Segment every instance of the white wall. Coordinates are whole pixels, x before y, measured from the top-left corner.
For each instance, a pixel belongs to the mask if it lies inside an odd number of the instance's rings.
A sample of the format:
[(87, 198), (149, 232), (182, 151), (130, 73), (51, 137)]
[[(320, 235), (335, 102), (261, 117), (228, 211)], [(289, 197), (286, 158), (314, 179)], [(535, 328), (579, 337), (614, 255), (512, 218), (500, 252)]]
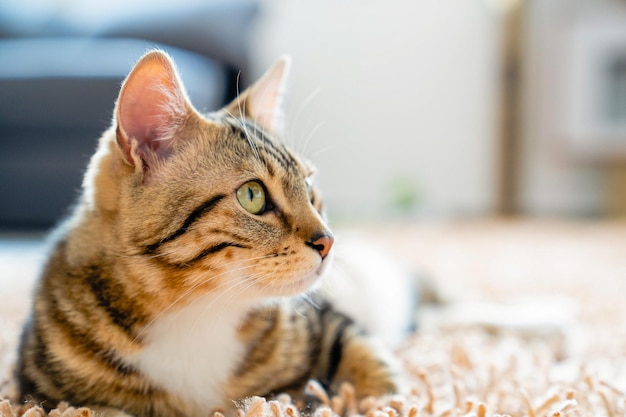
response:
[(294, 59), (287, 119), (289, 131), (287, 140), (315, 162), (320, 171), (320, 179), (330, 212), (338, 217), (367, 218), (386, 213), (398, 188), (389, 185), (400, 179), (406, 188), (419, 190), (422, 203), (418, 211), (438, 216), (483, 214), (491, 211), (495, 197), (495, 131), (497, 116), (496, 98), (498, 18), (494, 11), (478, 0), (316, 0), (267, 0), (253, 40), (254, 67), (258, 76), (279, 54), (290, 53)]

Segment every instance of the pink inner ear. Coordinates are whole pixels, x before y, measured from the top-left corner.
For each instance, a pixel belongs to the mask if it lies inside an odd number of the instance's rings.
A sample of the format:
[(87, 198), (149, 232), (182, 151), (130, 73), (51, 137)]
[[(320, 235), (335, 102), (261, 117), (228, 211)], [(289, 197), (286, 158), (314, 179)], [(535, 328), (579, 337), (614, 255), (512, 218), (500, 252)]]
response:
[(133, 156), (133, 141), (136, 142), (134, 150), (139, 157), (144, 160), (151, 154), (165, 159), (170, 152), (174, 135), (185, 114), (186, 104), (185, 97), (177, 78), (176, 72), (168, 58), (163, 53), (151, 53), (142, 59), (128, 77), (122, 89), (118, 103), (117, 114), (120, 135), (118, 139), (129, 163), (135, 164)]

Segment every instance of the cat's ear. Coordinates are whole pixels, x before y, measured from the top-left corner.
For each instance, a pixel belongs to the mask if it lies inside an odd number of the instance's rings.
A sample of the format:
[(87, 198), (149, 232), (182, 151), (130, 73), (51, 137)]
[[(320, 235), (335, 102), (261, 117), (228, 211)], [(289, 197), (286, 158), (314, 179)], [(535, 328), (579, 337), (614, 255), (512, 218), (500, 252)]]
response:
[(123, 83), (116, 105), (115, 115), (117, 126), (117, 140), (127, 162), (135, 166), (166, 158), (171, 152), (176, 133), (188, 114), (190, 105), (173, 62), (166, 53), (156, 50), (148, 53), (141, 58)]
[(282, 133), (284, 125), (284, 98), (291, 65), (291, 56), (284, 55), (264, 74), (253, 84), (230, 103), (226, 108), (228, 112), (239, 117), (246, 117), (254, 121), (266, 130), (278, 133)]

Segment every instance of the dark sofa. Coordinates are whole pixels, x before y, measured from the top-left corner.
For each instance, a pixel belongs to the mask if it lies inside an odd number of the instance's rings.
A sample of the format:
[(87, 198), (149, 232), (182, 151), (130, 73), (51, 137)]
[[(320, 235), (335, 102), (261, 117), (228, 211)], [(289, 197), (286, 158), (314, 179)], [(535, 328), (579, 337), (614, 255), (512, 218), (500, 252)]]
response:
[(71, 2), (55, 1), (43, 2), (50, 7), (37, 10), (36, 14), (20, 1), (0, 2), (0, 197), (0, 230), (46, 229), (57, 222), (76, 198), (84, 169), (100, 135), (110, 125), (114, 101), (121, 82), (139, 56), (149, 48), (158, 47), (170, 53), (176, 61), (192, 102), (201, 110), (213, 110), (234, 97), (237, 87), (245, 88), (248, 71), (248, 42), (249, 30), (259, 7), (254, 0), (180, 0), (176, 2), (138, 0), (123, 6), (97, 2)]

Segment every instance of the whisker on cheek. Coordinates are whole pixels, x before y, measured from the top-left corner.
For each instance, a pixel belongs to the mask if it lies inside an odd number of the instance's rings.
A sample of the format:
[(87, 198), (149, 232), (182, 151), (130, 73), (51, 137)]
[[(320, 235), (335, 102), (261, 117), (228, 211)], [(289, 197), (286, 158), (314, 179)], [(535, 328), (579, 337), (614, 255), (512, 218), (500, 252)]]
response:
[[(137, 341), (152, 324), (168, 312), (172, 310), (173, 308), (196, 290), (197, 288), (210, 282), (222, 278), (227, 275), (244, 271), (254, 267), (257, 265), (241, 265), (241, 264), (255, 261), (267, 258), (267, 256), (259, 256), (236, 261), (225, 262), (218, 267), (226, 269), (226, 271), (209, 277), (194, 284), (177, 297), (174, 301), (161, 311), (140, 330), (139, 331), (133, 341), (133, 343)], [(218, 292), (222, 291), (224, 286), (234, 284), (227, 281), (219, 284), (213, 291)], [(227, 268), (231, 265), (238, 265), (238, 268)]]
[[(221, 289), (221, 290), (214, 299), (203, 308), (203, 313), (198, 316), (191, 329), (192, 331), (196, 329), (197, 326), (203, 318), (209, 316), (207, 313), (212, 310), (215, 305), (222, 300), (222, 299), (226, 294), (230, 294), (229, 298), (225, 299), (223, 305), (228, 306), (229, 304), (235, 297), (244, 292), (251, 286), (246, 284), (246, 281), (236, 281), (226, 288)], [(211, 317), (212, 320), (220, 320), (219, 314), (229, 314), (224, 310), (218, 310), (216, 311), (212, 311), (213, 315)], [(237, 290), (233, 292), (234, 288)]]

